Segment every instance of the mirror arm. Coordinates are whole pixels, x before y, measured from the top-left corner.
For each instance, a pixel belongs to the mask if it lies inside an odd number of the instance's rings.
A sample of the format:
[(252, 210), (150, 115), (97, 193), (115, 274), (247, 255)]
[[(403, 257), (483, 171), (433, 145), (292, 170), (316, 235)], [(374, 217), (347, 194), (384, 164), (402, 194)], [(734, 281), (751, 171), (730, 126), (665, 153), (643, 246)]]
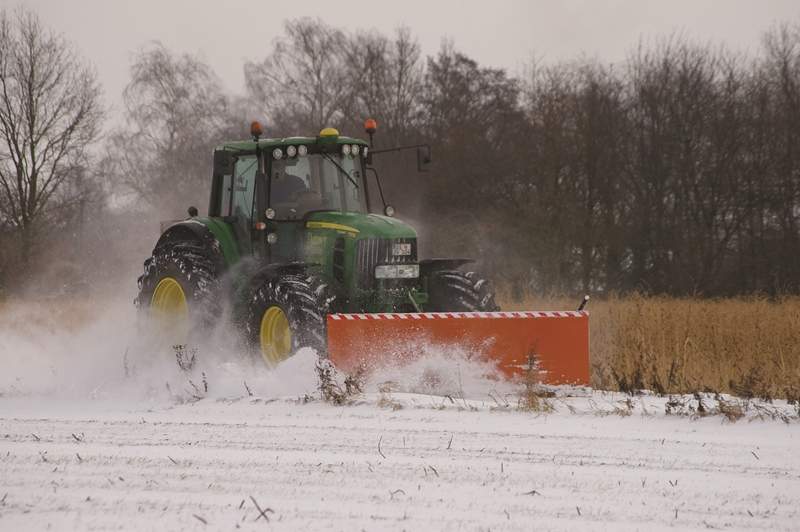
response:
[(372, 171), (374, 174), (381, 201), (385, 210), (387, 206), (382, 188), (380, 180), (378, 173), (376, 169), (372, 167), (367, 167), (367, 171)]
[(404, 146), (389, 148), (382, 149), (378, 150), (370, 150), (370, 154), (375, 154), (401, 151), (423, 147), (430, 149), (430, 145), (426, 143), (422, 144), (419, 144)]

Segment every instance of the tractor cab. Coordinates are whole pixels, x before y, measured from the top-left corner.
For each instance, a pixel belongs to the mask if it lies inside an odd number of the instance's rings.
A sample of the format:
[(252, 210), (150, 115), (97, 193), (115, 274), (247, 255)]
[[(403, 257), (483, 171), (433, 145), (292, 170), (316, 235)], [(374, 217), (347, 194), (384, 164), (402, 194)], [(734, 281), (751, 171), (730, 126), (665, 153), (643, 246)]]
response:
[(364, 141), (342, 136), (333, 128), (323, 129), (317, 137), (296, 137), (276, 139), (260, 139), (261, 126), (254, 122), (252, 127), (253, 141), (226, 143), (215, 150), (211, 200), (208, 215), (221, 218), (234, 228), (242, 255), (253, 255), (271, 262), (301, 261), (305, 258), (305, 234), (310, 218), (319, 213), (348, 213), (366, 215), (370, 212), (365, 173), (369, 148)]

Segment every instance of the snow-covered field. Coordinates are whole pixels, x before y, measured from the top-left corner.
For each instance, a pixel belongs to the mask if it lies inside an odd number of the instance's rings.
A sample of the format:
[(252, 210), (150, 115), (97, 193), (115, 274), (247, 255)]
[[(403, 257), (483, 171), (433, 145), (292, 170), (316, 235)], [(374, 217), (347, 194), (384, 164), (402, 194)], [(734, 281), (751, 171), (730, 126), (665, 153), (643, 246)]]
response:
[(695, 398), (628, 397), (587, 390), (560, 390), (549, 414), (518, 409), (518, 390), (483, 378), (486, 369), (436, 351), (411, 367), (378, 373), (343, 407), (319, 399), (313, 353), (303, 352), (273, 372), (217, 354), (199, 355), (194, 369), (183, 373), (170, 358), (141, 356), (132, 335), (111, 326), (119, 317), (111, 311), (107, 319), (67, 335), (0, 327), (0, 530), (75, 529), (199, 530), (244, 529), (305, 530), (474, 530), (707, 528), (797, 530), (800, 515), (800, 429), (794, 404), (748, 404), (743, 418), (734, 423), (716, 411), (721, 408), (736, 417), (738, 401), (704, 396), (702, 417)]
[[(586, 407), (588, 399), (567, 400), (557, 413), (545, 415), (491, 409), (488, 402), (453, 403), (440, 397), (395, 393), (392, 406), (377, 406), (381, 396), (369, 395), (350, 406), (338, 407), (314, 400), (241, 398), (232, 400), (206, 399), (187, 405), (121, 408), (100, 401), (52, 403), (27, 399), (0, 399), (0, 528), (4, 530), (61, 529), (207, 529), (262, 528), (282, 530), (512, 530), (588, 528), (652, 530), (658, 528), (796, 529), (800, 512), (800, 425), (771, 421), (741, 421), (732, 425), (716, 417), (696, 420), (637, 412), (627, 416), (564, 412), (564, 405)], [(617, 398), (594, 396), (609, 411)], [(657, 409), (658, 400), (648, 398), (649, 408)], [(259, 517), (258, 505), (269, 521)]]

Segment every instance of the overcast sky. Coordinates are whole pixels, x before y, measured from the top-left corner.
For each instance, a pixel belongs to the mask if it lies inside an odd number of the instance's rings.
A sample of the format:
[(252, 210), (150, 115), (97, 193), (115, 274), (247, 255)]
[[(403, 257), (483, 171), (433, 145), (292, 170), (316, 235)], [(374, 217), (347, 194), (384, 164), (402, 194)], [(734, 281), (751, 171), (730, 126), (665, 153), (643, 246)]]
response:
[[(174, 51), (199, 53), (213, 68), (230, 90), (242, 94), (244, 83), (242, 68), (245, 61), (264, 58), (272, 41), (281, 34), (284, 19), (310, 15), (347, 30), (374, 29), (388, 33), (401, 24), (409, 27), (419, 40), (424, 54), (435, 53), (444, 37), (454, 41), (456, 48), (485, 65), (500, 66), (516, 72), (532, 55), (548, 61), (573, 58), (582, 53), (611, 61), (620, 61), (641, 37), (648, 38), (680, 31), (695, 39), (725, 44), (741, 51), (755, 51), (762, 32), (778, 21), (800, 22), (800, 0), (493, 0), (485, 1), (403, 0), (340, 1), (328, 0), (300, 0), (293, 2), (254, 0), (24, 0), (20, 2), (38, 13), (47, 25), (64, 34), (94, 64), (104, 87), (106, 104), (119, 109), (121, 92), (128, 80), (131, 53), (151, 41), (158, 40)], [(0, 0), (0, 6), (13, 7), (20, 3), (16, 0)]]

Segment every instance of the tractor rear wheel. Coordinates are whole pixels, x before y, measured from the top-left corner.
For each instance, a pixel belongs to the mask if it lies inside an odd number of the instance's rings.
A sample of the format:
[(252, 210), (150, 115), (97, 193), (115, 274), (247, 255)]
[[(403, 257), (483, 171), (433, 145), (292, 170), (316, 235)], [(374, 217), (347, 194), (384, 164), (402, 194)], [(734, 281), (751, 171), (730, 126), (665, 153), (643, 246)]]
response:
[(429, 305), (426, 310), (437, 312), (491, 312), (499, 310), (499, 306), (495, 303), (494, 294), (487, 280), (478, 276), (475, 272), (464, 272), (453, 270), (443, 270), (432, 273), (428, 280)]
[(160, 339), (173, 345), (185, 345), (198, 337), (200, 332), (207, 329), (219, 315), (220, 305), (217, 290), (219, 283), (215, 263), (202, 245), (194, 242), (174, 242), (155, 250), (153, 255), (144, 262), (144, 273), (138, 278), (139, 292), (135, 303), (144, 314), (154, 322), (156, 330)]
[(327, 295), (327, 286), (314, 276), (300, 273), (295, 273), (267, 279), (256, 288), (251, 299), (246, 322), (247, 334), (251, 344), (268, 366), (274, 366), (286, 359), (302, 347), (311, 347), (321, 354), (325, 350), (326, 322), (330, 307), (330, 300)]

